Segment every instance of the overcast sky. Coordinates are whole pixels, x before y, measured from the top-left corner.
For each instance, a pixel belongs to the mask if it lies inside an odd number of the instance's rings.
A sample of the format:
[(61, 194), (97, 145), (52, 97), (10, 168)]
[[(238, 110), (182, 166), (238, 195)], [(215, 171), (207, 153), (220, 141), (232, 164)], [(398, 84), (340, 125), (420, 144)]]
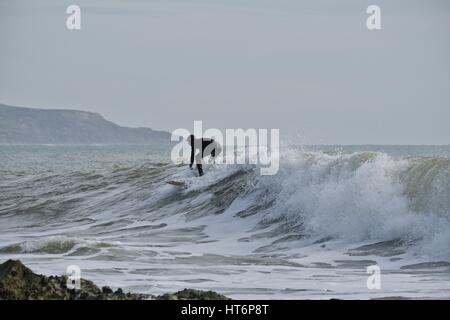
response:
[[(450, 0), (312, 0), (308, 1), (296, 0), (70, 0), (0, 0), (0, 103), (27, 107), (81, 109), (100, 113), (106, 118), (121, 125), (150, 127), (169, 131), (180, 127), (192, 129), (194, 120), (203, 120), (205, 127), (224, 128), (280, 128), (282, 135), (297, 139), (297, 143), (320, 144), (450, 144)], [(66, 7), (71, 4), (80, 5), (82, 12), (82, 31), (69, 31), (66, 27)], [(380, 5), (382, 12), (382, 30), (370, 31), (366, 28), (366, 8), (371, 4)]]

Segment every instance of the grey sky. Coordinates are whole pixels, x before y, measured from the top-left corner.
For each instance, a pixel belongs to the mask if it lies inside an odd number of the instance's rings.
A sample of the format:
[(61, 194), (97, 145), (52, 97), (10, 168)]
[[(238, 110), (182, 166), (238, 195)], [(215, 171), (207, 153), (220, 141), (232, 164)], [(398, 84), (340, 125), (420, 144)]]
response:
[[(88, 0), (0, 0), (0, 103), (29, 107), (81, 109), (98, 112), (118, 124), (168, 130), (183, 127), (192, 130), (193, 120), (203, 120), (205, 127), (230, 128), (280, 128), (282, 133), (296, 138), (298, 143), (349, 144), (450, 144), (450, 0), (342, 0), (159, 0), (102, 1)], [(82, 31), (72, 31), (65, 29), (66, 9), (69, 4), (78, 4), (82, 10)], [(375, 3), (382, 8), (382, 31), (369, 31), (366, 27), (366, 7)]]

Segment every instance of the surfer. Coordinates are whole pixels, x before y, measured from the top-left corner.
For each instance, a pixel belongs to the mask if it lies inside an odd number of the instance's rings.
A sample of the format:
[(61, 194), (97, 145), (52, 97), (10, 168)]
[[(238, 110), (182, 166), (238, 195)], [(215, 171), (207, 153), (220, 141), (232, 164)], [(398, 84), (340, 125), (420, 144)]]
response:
[[(216, 156), (220, 153), (222, 149), (220, 144), (213, 139), (206, 138), (196, 139), (194, 135), (190, 135), (187, 139), (188, 142), (191, 146), (190, 167), (192, 169), (195, 157), (196, 166), (199, 172), (199, 176), (203, 176), (202, 160), (205, 156), (211, 155), (210, 162), (214, 162)], [(195, 155), (197, 149), (199, 152)]]

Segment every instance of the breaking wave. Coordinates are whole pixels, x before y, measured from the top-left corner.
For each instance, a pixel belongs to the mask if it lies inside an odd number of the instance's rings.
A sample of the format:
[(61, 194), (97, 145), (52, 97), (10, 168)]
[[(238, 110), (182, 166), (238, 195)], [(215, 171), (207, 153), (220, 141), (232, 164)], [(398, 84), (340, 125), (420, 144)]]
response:
[[(64, 254), (79, 252), (96, 252), (105, 247), (96, 243), (110, 243), (116, 241), (135, 244), (150, 242), (154, 245), (169, 246), (175, 243), (201, 243), (207, 241), (218, 241), (212, 231), (218, 222), (215, 218), (224, 216), (233, 227), (226, 235), (242, 243), (254, 243), (253, 252), (282, 250), (278, 244), (283, 243), (284, 248), (296, 248), (308, 241), (344, 240), (349, 242), (374, 241), (396, 241), (418, 255), (450, 258), (450, 158), (445, 156), (425, 157), (394, 157), (382, 152), (358, 152), (346, 153), (298, 150), (291, 149), (283, 152), (279, 174), (272, 176), (261, 176), (256, 165), (219, 165), (207, 167), (205, 176), (199, 179), (183, 166), (163, 161), (144, 161), (116, 163), (106, 166), (80, 168), (64, 166), (39, 170), (23, 168), (19, 171), (3, 173), (0, 213), (4, 233), (8, 240), (0, 249), (2, 253), (17, 253), (42, 252)], [(165, 181), (182, 179), (189, 187), (182, 189), (168, 185)], [(32, 235), (40, 240), (30, 240), (27, 236)], [(86, 244), (86, 238), (96, 242)]]

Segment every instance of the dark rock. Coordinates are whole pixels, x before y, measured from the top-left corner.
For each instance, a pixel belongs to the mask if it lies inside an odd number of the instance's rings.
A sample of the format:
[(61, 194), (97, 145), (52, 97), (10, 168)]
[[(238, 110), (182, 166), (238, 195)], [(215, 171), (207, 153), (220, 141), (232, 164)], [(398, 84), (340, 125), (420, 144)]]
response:
[(192, 289), (185, 289), (174, 293), (164, 294), (155, 298), (158, 300), (232, 300), (225, 296), (220, 294), (213, 291), (204, 291)]
[(124, 295), (121, 289), (117, 290), (120, 294), (113, 293), (110, 288), (101, 290), (91, 281), (85, 279), (81, 279), (81, 290), (71, 290), (66, 288), (67, 276), (52, 276), (48, 277), (34, 273), (19, 261), (9, 260), (0, 265), (0, 300), (22, 300), (26, 299), (39, 300), (73, 300), (77, 299), (94, 300), (135, 300), (148, 299), (149, 296), (141, 294), (132, 294)]
[[(104, 286), (101, 289), (91, 281), (85, 279), (81, 279), (81, 290), (68, 289), (66, 285), (67, 281), (67, 276), (47, 276), (35, 274), (28, 268), (19, 261), (13, 260), (9, 260), (0, 265), (0, 300), (101, 300), (141, 300), (153, 298), (153, 296), (141, 294), (126, 293), (120, 288), (114, 292), (110, 287)], [(164, 294), (155, 298), (159, 300), (231, 300), (222, 295), (212, 291), (205, 291), (190, 289), (185, 289), (176, 293)]]
[(105, 294), (109, 294), (113, 293), (113, 291), (110, 287), (106, 286), (105, 286), (103, 287), (102, 288), (102, 292)]

